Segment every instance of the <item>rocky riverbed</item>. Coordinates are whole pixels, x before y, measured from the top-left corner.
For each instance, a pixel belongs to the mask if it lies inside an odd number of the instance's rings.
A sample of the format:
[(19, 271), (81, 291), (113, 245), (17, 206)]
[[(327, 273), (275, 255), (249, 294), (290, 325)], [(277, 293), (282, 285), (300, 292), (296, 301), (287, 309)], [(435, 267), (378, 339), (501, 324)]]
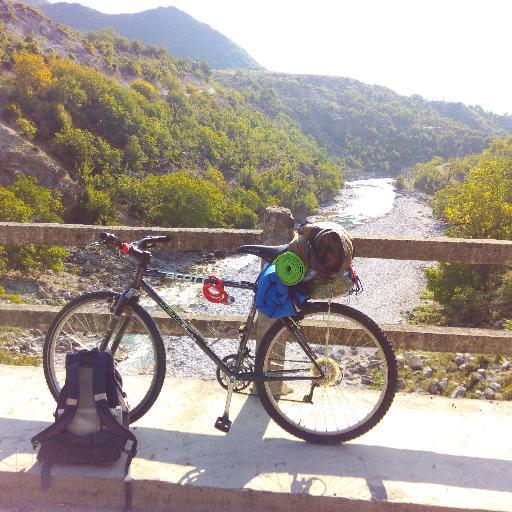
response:
[[(421, 303), (420, 294), (425, 287), (424, 268), (428, 265), (433, 263), (414, 261), (360, 258), (355, 258), (354, 266), (363, 283), (364, 293), (343, 300), (350, 305), (366, 313), (378, 323), (407, 323), (407, 318), (413, 307)], [(434, 220), (431, 207), (416, 196), (404, 195), (396, 195), (393, 209), (388, 214), (370, 221), (356, 228), (354, 232), (359, 235), (378, 235), (427, 237), (442, 236), (442, 226)]]
[[(510, 361), (505, 358), (487, 358), (476, 354), (438, 354), (399, 352), (400, 376), (399, 387), (404, 390), (457, 397), (462, 396), (491, 399), (512, 399)], [(7, 292), (18, 294), (24, 302), (39, 304), (60, 305), (80, 293), (107, 288), (122, 289), (127, 277), (127, 270), (118, 258), (104, 253), (77, 249), (72, 251), (61, 274), (48, 273), (29, 277), (11, 273), (0, 282)], [(379, 323), (406, 323), (411, 310), (421, 302), (420, 294), (425, 285), (424, 272), (427, 262), (356, 258), (354, 265), (363, 283), (364, 293), (357, 296), (344, 297), (339, 300), (363, 311)], [(430, 206), (419, 197), (399, 194), (394, 199), (393, 207), (387, 214), (373, 218), (351, 230), (359, 235), (436, 236), (442, 235), (442, 227), (433, 218)], [(225, 278), (252, 279), (258, 274), (259, 261), (251, 256), (237, 257), (195, 253), (165, 255), (156, 263), (165, 268), (209, 275), (213, 273)], [(201, 297), (201, 286), (181, 285), (177, 283), (155, 283), (159, 292), (173, 304), (178, 304), (181, 310), (209, 314), (243, 314), (247, 312), (251, 296), (250, 292), (235, 293), (237, 302), (228, 309), (224, 306), (209, 304)], [(169, 373), (174, 376), (185, 377), (214, 378), (214, 367), (209, 359), (187, 340), (184, 344), (179, 337), (168, 341), (168, 359)], [(37, 331), (18, 331), (14, 333), (0, 332), (0, 342), (7, 351), (17, 355), (40, 356), (44, 333)], [(233, 351), (233, 340), (219, 340), (215, 347), (223, 356)]]

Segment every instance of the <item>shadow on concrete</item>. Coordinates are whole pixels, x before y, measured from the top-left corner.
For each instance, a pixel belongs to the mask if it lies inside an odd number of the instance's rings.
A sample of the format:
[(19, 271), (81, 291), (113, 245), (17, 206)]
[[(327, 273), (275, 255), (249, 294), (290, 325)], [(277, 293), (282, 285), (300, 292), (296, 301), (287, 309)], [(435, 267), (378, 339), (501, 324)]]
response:
[[(358, 444), (357, 440), (343, 445), (333, 446), (322, 446), (286, 438), (263, 438), (269, 422), (269, 418), (256, 397), (250, 397), (245, 401), (227, 437), (141, 427), (137, 428), (137, 434), (141, 440), (142, 458), (151, 453), (151, 459), (174, 464), (192, 465), (196, 468), (182, 477), (180, 483), (198, 485), (241, 488), (261, 475), (285, 473), (291, 475), (289, 481), (283, 482), (289, 493), (290, 487), (299, 492), (307, 492), (315, 488), (314, 494), (343, 495), (342, 490), (334, 488), (339, 484), (334, 477), (347, 477), (360, 480), (359, 487), (364, 481), (371, 498), (384, 502), (387, 498), (383, 480), (437, 484), (449, 486), (508, 492), (512, 492), (512, 482), (503, 476), (512, 474), (512, 461), (446, 454), (436, 452), (394, 448), (382, 446)], [(163, 434), (168, 442), (164, 453), (160, 450)], [(313, 485), (319, 478), (323, 481), (322, 486)], [(346, 480), (341, 486), (352, 486)]]
[[(212, 435), (140, 426), (135, 426), (135, 432), (139, 440), (139, 458), (193, 468), (179, 478), (179, 484), (228, 488), (242, 488), (248, 486), (257, 490), (271, 490), (333, 496), (353, 496), (361, 493), (376, 501), (387, 501), (387, 495), (383, 480), (402, 482), (436, 484), (445, 486), (505, 492), (512, 492), (511, 480), (505, 476), (512, 474), (512, 461), (438, 453), (431, 451), (400, 449), (382, 446), (360, 444), (356, 441), (341, 446), (317, 446), (297, 440), (275, 437), (264, 437), (269, 423), (269, 418), (256, 397), (249, 397), (244, 403), (227, 436), (216, 435), (212, 425)], [(5, 459), (12, 465), (16, 451), (30, 453), (30, 437), (43, 428), (47, 423), (16, 419), (0, 418), (0, 470), (14, 470), (5, 466)]]

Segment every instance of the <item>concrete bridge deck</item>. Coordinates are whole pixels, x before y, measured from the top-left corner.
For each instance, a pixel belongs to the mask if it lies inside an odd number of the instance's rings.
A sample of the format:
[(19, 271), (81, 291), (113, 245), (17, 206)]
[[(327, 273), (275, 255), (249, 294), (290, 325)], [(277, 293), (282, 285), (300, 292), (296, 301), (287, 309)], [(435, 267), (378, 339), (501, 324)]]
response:
[[(361, 512), (379, 510), (402, 511), (481, 510), (512, 511), (512, 403), (476, 401), (400, 394), (384, 419), (374, 430), (361, 438), (341, 446), (327, 447), (308, 444), (291, 437), (270, 421), (256, 397), (236, 394), (232, 408), (233, 427), (227, 437), (213, 428), (214, 419), (222, 412), (225, 394), (215, 382), (181, 381), (168, 378), (156, 405), (136, 426), (140, 452), (133, 464), (135, 510), (189, 512), (273, 511), (282, 512), (301, 510), (312, 512), (356, 511)], [(54, 468), (52, 488), (46, 492), (39, 489), (39, 468), (29, 442), (29, 438), (51, 421), (54, 402), (46, 388), (41, 368), (0, 366), (0, 510), (77, 510), (64, 504), (96, 510), (122, 510), (121, 464), (108, 468)]]

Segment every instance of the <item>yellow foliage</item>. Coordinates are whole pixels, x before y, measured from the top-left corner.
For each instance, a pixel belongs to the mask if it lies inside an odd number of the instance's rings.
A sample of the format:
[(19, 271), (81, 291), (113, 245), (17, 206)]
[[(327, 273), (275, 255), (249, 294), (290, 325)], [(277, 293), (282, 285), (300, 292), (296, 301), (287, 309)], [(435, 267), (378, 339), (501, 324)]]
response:
[[(477, 165), (469, 170), (462, 185), (447, 190), (445, 199), (443, 216), (451, 226), (447, 232), (452, 235), (473, 238), (485, 238), (512, 239), (512, 205), (511, 201), (512, 179), (512, 161), (505, 159), (484, 159)], [(442, 197), (438, 192), (438, 197)]]
[(18, 87), (20, 91), (28, 95), (39, 94), (44, 94), (51, 84), (52, 78), (52, 73), (41, 55), (24, 52), (19, 52), (14, 54), (14, 70)]
[(150, 83), (146, 81), (138, 79), (132, 82), (133, 83), (129, 86), (133, 89), (149, 100), (154, 99), (158, 97), (158, 91), (156, 87)]

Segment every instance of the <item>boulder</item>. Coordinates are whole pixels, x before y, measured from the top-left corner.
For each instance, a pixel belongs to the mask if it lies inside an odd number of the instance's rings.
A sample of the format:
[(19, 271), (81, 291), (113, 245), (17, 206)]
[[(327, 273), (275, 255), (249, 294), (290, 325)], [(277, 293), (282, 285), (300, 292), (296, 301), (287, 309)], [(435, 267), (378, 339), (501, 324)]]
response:
[(491, 382), (489, 386), (489, 388), (496, 392), (500, 391), (502, 387), (498, 382)]
[(460, 385), (456, 387), (451, 396), (451, 398), (461, 398), (465, 396), (467, 391), (465, 387)]
[(448, 378), (444, 377), (439, 383), (439, 386), (443, 392), (447, 390), (449, 383), (449, 382)]
[(436, 380), (434, 380), (430, 386), (429, 385), (428, 391), (430, 394), (435, 395), (439, 394), (440, 389), (439, 386), (439, 382)]
[(454, 361), (457, 365), (458, 366), (460, 366), (465, 363), (465, 359), (463, 355), (461, 354), (456, 354)]
[(370, 385), (374, 382), (373, 381), (370, 376), (362, 376), (361, 381), (362, 384), (365, 385)]
[(405, 362), (405, 356), (400, 354), (396, 356), (397, 367), (400, 368), (404, 368)]
[(494, 399), (495, 395), (495, 392), (490, 388), (486, 388), (484, 392), (484, 395), (485, 399), (490, 400)]
[(412, 370), (420, 370), (424, 365), (424, 360), (422, 357), (412, 354), (408, 359), (406, 355), (406, 357), (408, 365)]

